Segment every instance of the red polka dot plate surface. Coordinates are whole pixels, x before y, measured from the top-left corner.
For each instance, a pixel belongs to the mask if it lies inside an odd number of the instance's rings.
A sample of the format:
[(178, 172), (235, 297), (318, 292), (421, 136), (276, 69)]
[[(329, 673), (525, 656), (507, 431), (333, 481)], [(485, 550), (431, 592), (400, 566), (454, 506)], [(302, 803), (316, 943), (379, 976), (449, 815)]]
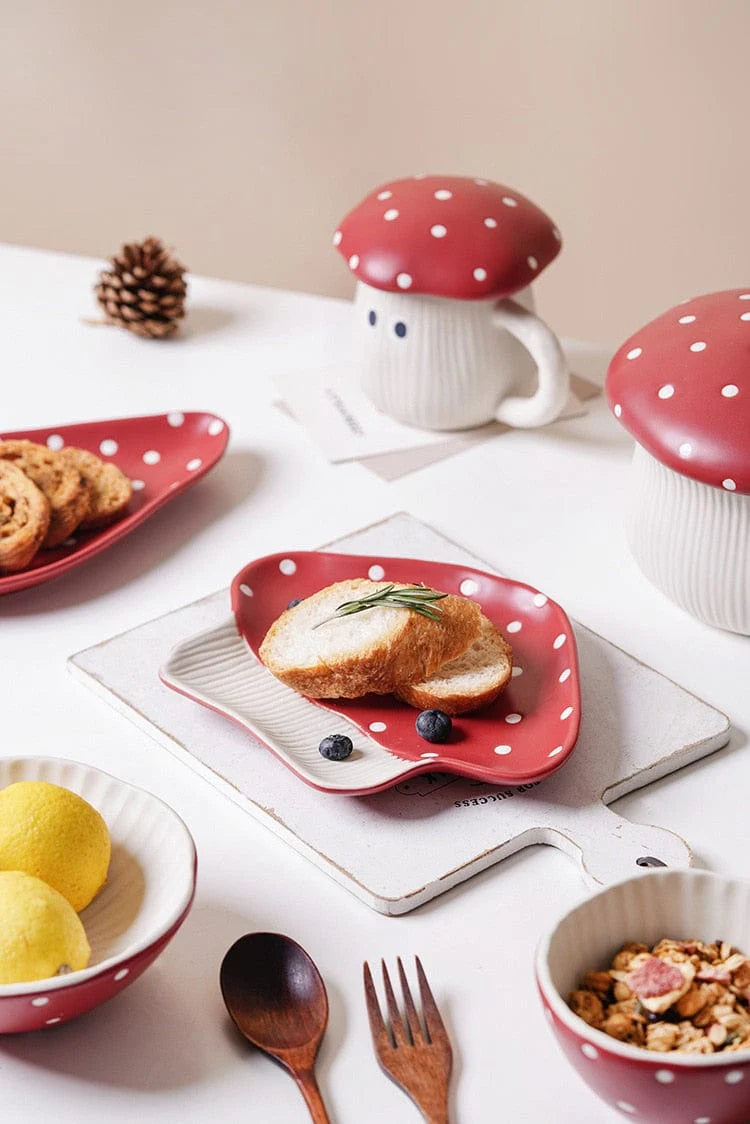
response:
[(57, 548), (39, 551), (29, 566), (19, 572), (0, 574), (0, 594), (21, 590), (56, 577), (73, 568), (125, 536), (166, 503), (187, 489), (214, 467), (225, 451), (229, 435), (228, 424), (214, 414), (199, 412), (172, 412), (167, 414), (99, 421), (2, 433), (4, 439), (24, 438), (57, 449), (69, 444), (89, 450), (104, 460), (116, 464), (133, 482), (133, 494), (125, 515), (106, 528), (78, 533)]
[[(415, 733), (416, 710), (388, 695), (349, 700), (308, 700), (350, 723), (405, 765), (391, 781), (357, 787), (355, 760), (325, 764), (335, 769), (335, 784), (296, 768), (307, 781), (327, 790), (356, 792), (375, 791), (415, 773), (442, 770), (493, 783), (524, 783), (543, 779), (564, 764), (576, 744), (581, 716), (578, 662), (573, 628), (561, 607), (531, 586), (465, 566), (405, 559), (318, 552), (297, 552), (267, 556), (251, 563), (232, 582), (232, 605), (238, 630), (255, 656), (269, 627), (293, 598), (303, 598), (336, 581), (365, 576), (402, 583), (422, 582), (436, 589), (472, 597), (509, 640), (514, 650), (514, 676), (495, 703), (479, 711), (454, 718), (451, 740), (444, 744), (430, 744)], [(351, 770), (351, 788), (346, 782), (347, 769)]]

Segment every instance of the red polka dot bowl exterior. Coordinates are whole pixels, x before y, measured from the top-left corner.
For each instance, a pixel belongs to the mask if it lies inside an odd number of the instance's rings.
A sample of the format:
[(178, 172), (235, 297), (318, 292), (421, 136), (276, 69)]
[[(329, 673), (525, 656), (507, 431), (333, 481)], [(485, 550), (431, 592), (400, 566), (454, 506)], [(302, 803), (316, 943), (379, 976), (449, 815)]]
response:
[(178, 815), (155, 796), (85, 764), (61, 759), (33, 757), (0, 760), (0, 788), (20, 780), (43, 780), (75, 790), (101, 812), (108, 826), (112, 842), (112, 856), (107, 883), (80, 916), (93, 951), (88, 968), (46, 980), (0, 985), (0, 1034), (54, 1028), (117, 996), (155, 961), (181, 926), (190, 909), (195, 891), (196, 853), (190, 833)]
[(590, 1027), (567, 1006), (566, 998), (588, 970), (607, 967), (618, 948), (628, 940), (641, 940), (653, 946), (660, 938), (726, 940), (750, 954), (750, 882), (731, 880), (707, 871), (689, 870), (653, 870), (612, 886), (582, 902), (563, 916), (539, 946), (536, 959), (537, 983), (548, 1022), (565, 1056), (592, 1090), (625, 1118), (662, 1124), (745, 1124), (750, 1117), (750, 1050), (706, 1055), (653, 1052), (624, 1043)]
[(711, 625), (750, 636), (750, 287), (696, 297), (669, 310), (634, 334), (616, 352), (607, 372), (606, 393), (615, 416), (636, 440), (627, 523), (632, 552), (647, 577), (682, 608)]
[(567, 400), (569, 375), (558, 339), (535, 314), (530, 284), (557, 255), (561, 246), (561, 235), (547, 214), (519, 192), (484, 179), (458, 176), (414, 176), (386, 183), (373, 190), (343, 219), (332, 240), (357, 280), (354, 311), (364, 390), (379, 409), (406, 424), (437, 430), (467, 429), (496, 419), (513, 426), (539, 426), (557, 418)]

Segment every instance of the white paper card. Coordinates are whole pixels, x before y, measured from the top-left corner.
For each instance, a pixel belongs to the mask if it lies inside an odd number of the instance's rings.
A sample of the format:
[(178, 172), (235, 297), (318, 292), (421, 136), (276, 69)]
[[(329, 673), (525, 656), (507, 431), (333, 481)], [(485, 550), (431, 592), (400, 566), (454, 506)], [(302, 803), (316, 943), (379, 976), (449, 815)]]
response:
[[(303, 425), (330, 461), (336, 463), (406, 450), (451, 443), (460, 434), (418, 429), (399, 423), (377, 410), (360, 388), (356, 365), (341, 365), (327, 368), (291, 372), (273, 379), (287, 409), (298, 422)], [(484, 440), (507, 429), (498, 422), (468, 431), (475, 440)], [(572, 417), (585, 411), (577, 395), (572, 393), (561, 417)]]

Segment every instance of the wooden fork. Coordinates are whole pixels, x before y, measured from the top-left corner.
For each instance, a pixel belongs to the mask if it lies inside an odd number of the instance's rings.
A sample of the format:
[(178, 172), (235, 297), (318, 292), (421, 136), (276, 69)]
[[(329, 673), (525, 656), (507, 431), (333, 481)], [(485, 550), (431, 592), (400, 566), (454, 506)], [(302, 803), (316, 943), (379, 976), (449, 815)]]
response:
[(385, 1026), (368, 963), (363, 966), (365, 998), (375, 1051), (382, 1069), (407, 1093), (422, 1112), (427, 1124), (449, 1124), (447, 1101), (452, 1062), (452, 1052), (450, 1042), (419, 958), (415, 957), (422, 1007), (423, 1027), (416, 1009), (401, 960), (397, 960), (405, 1011), (405, 1023), (398, 1007), (385, 963), (381, 963), (390, 1027)]

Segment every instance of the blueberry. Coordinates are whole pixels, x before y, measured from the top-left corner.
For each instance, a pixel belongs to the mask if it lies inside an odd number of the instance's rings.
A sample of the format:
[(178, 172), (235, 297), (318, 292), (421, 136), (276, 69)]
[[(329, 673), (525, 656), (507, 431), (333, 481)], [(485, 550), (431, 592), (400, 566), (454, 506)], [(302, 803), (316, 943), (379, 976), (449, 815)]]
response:
[(334, 734), (326, 737), (319, 743), (319, 751), (323, 757), (329, 760), (340, 761), (349, 757), (353, 749), (353, 745), (352, 741), (348, 736), (339, 734)]
[(437, 709), (421, 711), (416, 720), (416, 729), (418, 734), (427, 741), (433, 743), (445, 743), (450, 736), (452, 728), (452, 720), (448, 715)]
[(291, 609), (301, 603), (303, 599), (299, 598), (294, 598), (287, 604), (287, 609)]

